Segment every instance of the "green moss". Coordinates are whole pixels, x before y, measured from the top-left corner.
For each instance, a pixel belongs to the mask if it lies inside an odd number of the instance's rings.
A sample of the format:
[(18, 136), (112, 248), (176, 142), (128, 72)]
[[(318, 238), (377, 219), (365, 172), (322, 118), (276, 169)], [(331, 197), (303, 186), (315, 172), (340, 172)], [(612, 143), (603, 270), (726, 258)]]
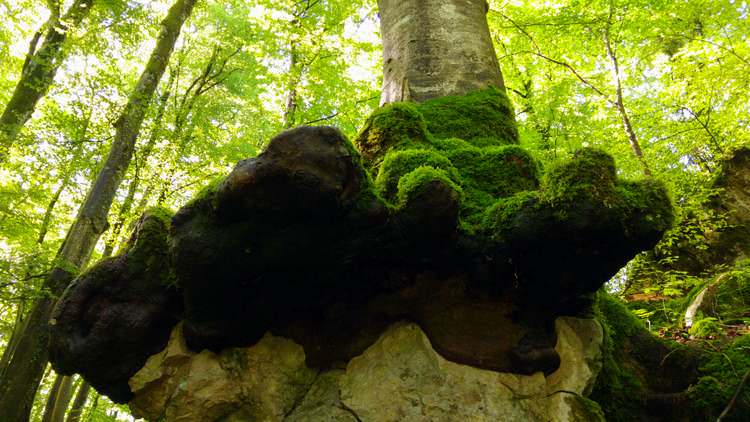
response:
[(456, 138), (463, 139), (477, 146), (518, 144), (518, 134), (513, 110), (507, 95), (504, 90), (493, 88), (473, 92), (463, 96), (448, 96), (427, 101), (419, 105), (419, 110), (424, 117), (429, 131), (434, 137), (439, 139)]
[(397, 201), (400, 206), (405, 205), (410, 198), (418, 196), (424, 188), (433, 182), (438, 181), (448, 186), (460, 195), (463, 193), (461, 187), (454, 182), (444, 170), (426, 166), (421, 166), (403, 177), (399, 180), (398, 187)]
[(407, 174), (422, 166), (428, 166), (437, 169), (443, 170), (453, 183), (458, 185), (460, 182), (458, 172), (449, 159), (435, 151), (425, 150), (406, 150), (392, 152), (386, 156), (380, 168), (377, 178), (375, 182), (379, 193), (389, 199), (393, 199), (398, 191), (399, 180)]
[(171, 225), (171, 221), (174, 214), (171, 210), (160, 207), (155, 207), (145, 211), (139, 222), (135, 232), (129, 241), (127, 248), (128, 252), (134, 254), (149, 254), (159, 252), (167, 247), (167, 238)]
[(571, 407), (573, 414), (572, 420), (578, 421), (599, 422), (606, 422), (606, 419), (602, 410), (598, 403), (585, 397), (578, 395), (572, 396), (566, 397), (566, 401)]
[(538, 189), (538, 169), (535, 161), (528, 152), (517, 146), (506, 146), (481, 149), (482, 153), (478, 160), (471, 162), (465, 162), (457, 167), (466, 183), (495, 197), (505, 197), (522, 191)]
[(603, 292), (599, 292), (596, 297), (594, 312), (598, 321), (602, 324), (604, 331), (604, 339), (602, 353), (602, 368), (591, 396), (601, 407), (608, 421), (632, 421), (642, 414), (646, 395), (646, 388), (637, 375), (636, 371), (630, 363), (630, 357), (627, 353), (630, 349), (628, 342), (630, 338), (645, 330), (640, 320), (631, 313), (623, 303)]
[(734, 267), (722, 275), (720, 281), (705, 298), (703, 308), (706, 313), (719, 319), (725, 324), (750, 324), (750, 259), (745, 259), (737, 262)]
[(385, 155), (388, 151), (410, 147), (415, 147), (421, 144), (425, 147), (429, 146), (428, 141), (429, 136), (424, 118), (418, 109), (417, 105), (410, 103), (393, 103), (377, 110), (368, 118), (363, 129), (358, 136), (355, 143), (360, 153), (371, 168), (377, 168)]
[(674, 212), (669, 195), (664, 185), (653, 180), (644, 180), (639, 182), (627, 181), (618, 181), (615, 187), (615, 194), (620, 212), (627, 217), (627, 225), (631, 231), (640, 232), (657, 230), (662, 231), (671, 227), (674, 221)]
[[(750, 368), (750, 335), (746, 334), (723, 348), (712, 352), (700, 367), (701, 376), (696, 384), (690, 388), (688, 392), (693, 413), (711, 420), (715, 420), (736, 391), (743, 376)], [(746, 420), (750, 415), (750, 390), (746, 385), (738, 400), (738, 405), (727, 420)]]
[(458, 138), (450, 138), (446, 139), (432, 139), (431, 143), (435, 148), (441, 151), (455, 151), (453, 150), (476, 148), (470, 143)]
[(599, 199), (609, 203), (616, 179), (614, 158), (600, 150), (586, 148), (577, 152), (572, 160), (555, 165), (547, 173), (543, 181), (544, 198), (548, 201), (555, 204), (569, 204), (576, 203), (582, 200)]
[(172, 210), (165, 207), (160, 207), (158, 206), (147, 209), (144, 213), (145, 216), (154, 218), (162, 223), (165, 226), (167, 230), (171, 227), (171, 221), (175, 213)]
[(539, 206), (539, 199), (538, 192), (533, 191), (519, 193), (507, 198), (500, 199), (493, 205), (487, 209), (483, 216), (482, 225), (487, 230), (492, 238), (497, 241), (507, 240), (507, 238), (511, 233), (515, 233), (520, 226), (528, 226), (530, 222), (534, 218)]
[[(169, 234), (173, 212), (167, 208), (156, 207), (146, 211), (141, 218), (137, 227), (127, 246), (126, 253), (128, 272), (132, 274), (131, 279), (136, 280), (142, 280), (147, 283), (154, 277), (158, 277), (160, 285), (172, 285), (176, 281), (170, 265), (166, 265), (170, 258), (169, 249)], [(144, 273), (150, 277), (143, 277)]]
[[(743, 376), (750, 367), (750, 335), (743, 336), (721, 348), (715, 346), (702, 348), (697, 345), (684, 345), (652, 336), (637, 318), (618, 300), (600, 291), (596, 297), (595, 316), (604, 326), (603, 365), (591, 398), (599, 403), (609, 421), (626, 421), (643, 419), (652, 412), (646, 405), (647, 398), (670, 393), (687, 393), (687, 398), (683, 404), (675, 404), (663, 411), (671, 412), (661, 415), (667, 420), (715, 420), (734, 394)], [(750, 391), (744, 390), (734, 411), (727, 420), (747, 420), (750, 409)]]
[(535, 161), (528, 152), (517, 146), (479, 148), (471, 146), (450, 151), (446, 151), (445, 155), (458, 170), (466, 196), (465, 201), (462, 205), (462, 216), (465, 221), (475, 224), (480, 221), (486, 209), (494, 204), (499, 198), (511, 196), (519, 192), (534, 190), (538, 189), (538, 168)]
[[(571, 160), (554, 165), (543, 178), (536, 160), (526, 151), (517, 145), (517, 134), (507, 97), (502, 90), (487, 89), (456, 97), (443, 97), (420, 104), (398, 103), (381, 108), (371, 116), (356, 143), (370, 169), (377, 173), (376, 192), (392, 204), (402, 178), (422, 165), (442, 170), (448, 179), (463, 192), (460, 208), (461, 228), (470, 233), (488, 230), (496, 240), (507, 239), (512, 230), (528, 231), (544, 224), (569, 224), (585, 227), (621, 227), (627, 233), (654, 235), (670, 225), (673, 219), (671, 204), (663, 187), (659, 183), (617, 181), (614, 159), (602, 151), (588, 148), (578, 151)], [(503, 201), (521, 192), (538, 192)], [(556, 221), (549, 220), (549, 210), (554, 211)], [(534, 206), (527, 207), (532, 197)]]

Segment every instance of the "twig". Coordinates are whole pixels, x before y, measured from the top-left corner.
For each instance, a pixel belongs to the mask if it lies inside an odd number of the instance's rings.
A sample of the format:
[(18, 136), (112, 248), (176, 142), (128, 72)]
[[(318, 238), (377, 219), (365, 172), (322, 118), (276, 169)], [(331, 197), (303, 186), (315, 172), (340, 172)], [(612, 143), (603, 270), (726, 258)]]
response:
[(744, 375), (735, 392), (732, 398), (727, 406), (717, 419), (717, 422), (721, 422), (731, 412), (735, 405), (740, 395), (743, 388), (747, 381), (750, 376), (750, 368)]

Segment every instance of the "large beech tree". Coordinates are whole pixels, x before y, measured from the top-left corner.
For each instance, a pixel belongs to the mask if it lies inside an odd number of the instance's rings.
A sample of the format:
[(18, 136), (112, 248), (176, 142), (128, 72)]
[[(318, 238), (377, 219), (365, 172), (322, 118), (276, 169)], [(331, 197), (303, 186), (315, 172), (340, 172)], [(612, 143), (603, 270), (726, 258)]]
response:
[(143, 120), (159, 83), (166, 69), (183, 25), (191, 13), (197, 0), (177, 0), (161, 24), (161, 33), (149, 60), (125, 107), (115, 125), (116, 133), (108, 156), (85, 200), (59, 251), (55, 266), (44, 282), (51, 295), (37, 300), (34, 304), (4, 378), (0, 382), (0, 420), (7, 422), (23, 422), (28, 420), (35, 393), (47, 363), (48, 320), (56, 300), (76, 274), (85, 266), (99, 238), (107, 229), (107, 217), (117, 190), (130, 163)]
[(442, 96), (464, 94), (473, 90), (494, 86), (500, 88), (505, 86), (493, 45), (486, 17), (489, 7), (486, 0), (379, 0), (384, 56), (384, 80), (381, 100), (383, 104), (398, 101), (421, 101)]

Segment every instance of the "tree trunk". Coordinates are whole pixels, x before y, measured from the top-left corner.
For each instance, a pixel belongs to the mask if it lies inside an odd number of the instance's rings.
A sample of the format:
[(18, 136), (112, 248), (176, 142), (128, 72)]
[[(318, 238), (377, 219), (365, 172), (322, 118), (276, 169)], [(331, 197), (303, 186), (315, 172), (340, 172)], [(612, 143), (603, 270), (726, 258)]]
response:
[(604, 32), (604, 37), (607, 53), (613, 65), (613, 76), (615, 81), (616, 95), (616, 99), (614, 102), (622, 120), (623, 128), (628, 139), (632, 150), (635, 156), (641, 164), (643, 172), (646, 177), (651, 177), (651, 172), (643, 153), (638, 139), (626, 108), (624, 104), (624, 100), (622, 82), (620, 75), (619, 61), (611, 43), (610, 28), (612, 21), (613, 10), (611, 10), (608, 22)]
[(73, 382), (73, 377), (69, 376), (58, 375), (55, 384), (57, 388), (50, 391), (47, 402), (42, 422), (64, 422), (64, 417), (71, 399), (72, 398)]
[(145, 147), (143, 148), (140, 160), (142, 165), (136, 166), (135, 173), (128, 187), (128, 191), (118, 212), (116, 220), (113, 226), (111, 234), (105, 243), (105, 248), (103, 256), (108, 257), (113, 255), (115, 246), (118, 242), (122, 229), (131, 210), (135, 199), (135, 195), (140, 185), (140, 167), (146, 165), (158, 139), (161, 132), (161, 127), (167, 103), (170, 96), (170, 90), (166, 89), (160, 98), (158, 107), (150, 137)]
[(66, 413), (73, 395), (73, 376), (66, 376), (63, 381), (57, 395), (53, 409), (51, 422), (64, 422)]
[(65, 422), (80, 422), (83, 412), (90, 390), (90, 385), (86, 380), (82, 380), (67, 418)]
[(52, 422), (52, 414), (55, 402), (62, 385), (65, 376), (56, 373), (56, 376), (53, 385), (48, 394), (41, 422)]
[[(46, 383), (50, 376), (52, 376), (54, 372), (49, 364), (48, 366), (47, 364), (45, 372), (40, 382), (40, 385), (44, 385)], [(31, 413), (31, 417), (30, 420), (40, 420), (40, 413), (45, 409), (41, 406), (36, 406), (35, 411)], [(55, 375), (56, 378), (56, 374)]]
[(0, 379), (3, 379), (8, 366), (13, 355), (17, 347), (21, 334), (23, 331), (27, 321), (25, 307), (26, 309), (26, 300), (21, 299), (17, 307), (16, 319), (15, 320), (12, 332), (7, 345), (0, 360)]
[(504, 83), (493, 45), (486, 18), (489, 7), (485, 0), (378, 0), (380, 12), (384, 54), (384, 80), (381, 104), (399, 101), (413, 101), (420, 102), (433, 98), (449, 95), (460, 95), (475, 90), (492, 86), (502, 88)]
[[(197, 0), (177, 0), (162, 23), (162, 30), (155, 48), (143, 73), (118, 121), (115, 125), (116, 131), (112, 146), (106, 161), (89, 193), (58, 254), (57, 264), (45, 281), (45, 286), (55, 297), (59, 296), (75, 275), (86, 263), (100, 236), (107, 229), (107, 216), (118, 187), (131, 160), (135, 144), (148, 106), (152, 99), (157, 86), (165, 71), (183, 24), (192, 11)], [(0, 380), (0, 420), (4, 422), (26, 422), (41, 375), (47, 362), (48, 323), (55, 301), (49, 297), (38, 299), (32, 309), (28, 322), (4, 379)]]
[(71, 27), (77, 27), (89, 13), (94, 0), (75, 0), (62, 19), (53, 10), (53, 15), (48, 22), (45, 37), (38, 49), (36, 47), (41, 36), (41, 31), (34, 36), (30, 46), (20, 79), (4, 111), (0, 117), (0, 163), (4, 162), (8, 151), (13, 144), (19, 132), (32, 115), (38, 102), (46, 93), (53, 82), (59, 66), (64, 58), (64, 44)]
[(296, 112), (298, 108), (298, 86), (300, 82), (302, 70), (299, 61), (299, 55), (296, 48), (295, 41), (291, 41), (289, 46), (290, 50), (289, 58), (290, 62), (288, 70), (287, 95), (286, 107), (284, 111), (284, 129), (290, 129), (295, 126), (296, 120)]

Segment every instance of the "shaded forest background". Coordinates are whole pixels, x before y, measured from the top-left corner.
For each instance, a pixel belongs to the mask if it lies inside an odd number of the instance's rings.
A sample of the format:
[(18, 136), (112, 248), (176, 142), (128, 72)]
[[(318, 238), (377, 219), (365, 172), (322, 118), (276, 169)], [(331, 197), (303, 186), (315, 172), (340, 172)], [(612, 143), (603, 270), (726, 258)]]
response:
[[(615, 156), (623, 177), (649, 174), (668, 185), (678, 213), (678, 222), (655, 252), (638, 257), (608, 284), (610, 291), (629, 301), (631, 309), (658, 335), (713, 348), (746, 331), (750, 315), (747, 299), (733, 302), (726, 316), (698, 313), (690, 331), (684, 328), (684, 314), (695, 295), (720, 277), (734, 279), (729, 296), (748, 298), (749, 261), (702, 262), (698, 269), (677, 265), (682, 250), (707, 250), (713, 233), (731, 225), (720, 208), (706, 206), (721, 193), (715, 181), (723, 160), (736, 148), (750, 145), (750, 23), (746, 1), (556, 1), (517, 1), (490, 1), (489, 22), (510, 97), (514, 104), (523, 146), (546, 165), (569, 157), (578, 147), (598, 147)], [(381, 71), (377, 10), (375, 1), (311, 0), (204, 1), (198, 2), (183, 31), (153, 100), (149, 104), (133, 159), (109, 213), (108, 228), (97, 244), (91, 263), (117, 252), (127, 239), (132, 224), (145, 209), (158, 205), (176, 210), (210, 182), (227, 173), (237, 161), (257, 154), (275, 133), (301, 124), (334, 125), (353, 138), (368, 114), (378, 106)], [(6, 349), (15, 328), (22, 323), (33, 301), (50, 293), (41, 287), (59, 248), (107, 154), (115, 133), (115, 124), (147, 60), (171, 1), (119, 0), (92, 1), (90, 11), (79, 20), (65, 12), (82, 1), (0, 0), (0, 103), (7, 104), (33, 52), (39, 52), (45, 35), (62, 19), (66, 34), (58, 55), (48, 60), (60, 64), (50, 88), (0, 164), (0, 350)], [(60, 378), (48, 370), (35, 401), (32, 420), (42, 420), (51, 390), (66, 395), (72, 406), (82, 380)], [(128, 420), (127, 411), (88, 391), (81, 420)]]

